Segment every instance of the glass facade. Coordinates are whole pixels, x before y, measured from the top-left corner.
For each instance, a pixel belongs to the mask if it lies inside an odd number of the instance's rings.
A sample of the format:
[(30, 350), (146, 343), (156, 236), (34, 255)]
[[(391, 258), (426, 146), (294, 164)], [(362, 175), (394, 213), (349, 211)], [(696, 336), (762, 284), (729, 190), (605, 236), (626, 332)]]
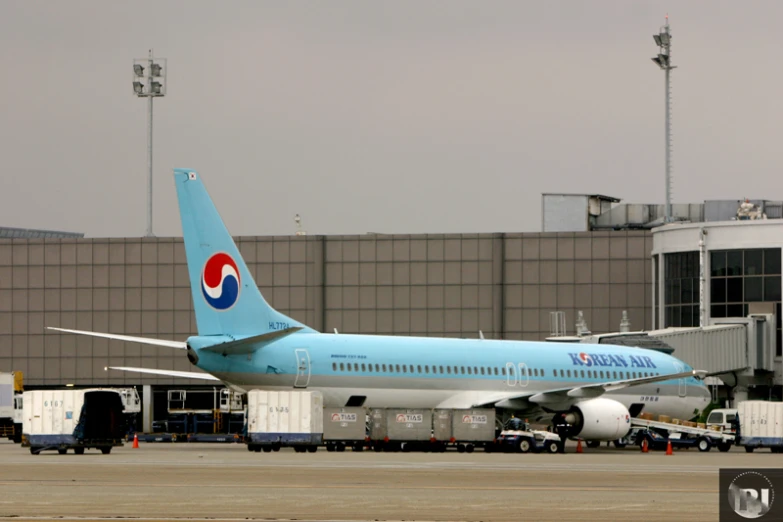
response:
[(699, 255), (697, 251), (668, 254), (664, 255), (664, 327), (686, 327), (699, 326)]
[(781, 250), (777, 248), (755, 249), (711, 251), (710, 258), (711, 317), (718, 318), (748, 316), (749, 303), (760, 302), (776, 303), (777, 327), (777, 355), (781, 355), (781, 331), (780, 314), (781, 292)]

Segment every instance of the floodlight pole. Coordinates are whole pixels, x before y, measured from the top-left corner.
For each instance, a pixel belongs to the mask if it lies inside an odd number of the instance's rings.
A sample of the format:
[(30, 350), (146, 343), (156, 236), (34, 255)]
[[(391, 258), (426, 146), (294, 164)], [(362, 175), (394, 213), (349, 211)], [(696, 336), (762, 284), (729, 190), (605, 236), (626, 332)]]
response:
[[(665, 45), (666, 54), (669, 56), (669, 61), (664, 69), (665, 73), (665, 190), (665, 223), (670, 223), (672, 220), (671, 197), (671, 123), (670, 116), (671, 108), (670, 97), (671, 92), (670, 75), (671, 67), (670, 63), (671, 57), (671, 43)], [(665, 30), (666, 34), (669, 35), (668, 14), (667, 16)], [(150, 121), (152, 117), (152, 98), (150, 98)], [(150, 159), (151, 157), (151, 141), (150, 143)], [(150, 122), (150, 136), (152, 131)]]
[(167, 67), (165, 58), (160, 58), (156, 60), (153, 56), (153, 50), (149, 49), (148, 59), (134, 59), (134, 79), (133, 86), (135, 95), (141, 98), (148, 97), (147, 146), (148, 174), (147, 193), (147, 222), (146, 237), (154, 237), (153, 230), (153, 98), (166, 95), (166, 85)]
[[(153, 173), (153, 103), (152, 88), (153, 76), (149, 73), (148, 80), (148, 87), (150, 95), (147, 96), (148, 100), (148, 180), (147, 215), (147, 224), (146, 237), (154, 237), (153, 230)], [(152, 72), (153, 58), (152, 50), (150, 48), (148, 65), (150, 73)]]
[(658, 56), (652, 59), (665, 73), (665, 216), (664, 223), (672, 223), (671, 197), (671, 94), (670, 71), (676, 67), (671, 65), (671, 36), (667, 13), (665, 26), (661, 28), (659, 34), (652, 36), (660, 49)]

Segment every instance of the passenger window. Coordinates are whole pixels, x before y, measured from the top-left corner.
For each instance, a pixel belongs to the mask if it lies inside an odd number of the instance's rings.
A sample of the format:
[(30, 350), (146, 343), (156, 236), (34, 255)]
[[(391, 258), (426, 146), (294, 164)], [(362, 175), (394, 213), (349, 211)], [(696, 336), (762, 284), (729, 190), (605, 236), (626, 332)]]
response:
[(553, 370), (553, 373), (554, 377), (557, 377), (557, 370)]
[(504, 366), (500, 371), (502, 376), (505, 376), (506, 374), (506, 370)]
[(538, 377), (539, 373), (538, 369), (534, 369), (533, 372), (534, 370), (534, 376)]
[(581, 377), (584, 378), (585, 376), (585, 372), (584, 370), (580, 370), (581, 373)]
[(417, 365), (417, 367), (418, 373), (422, 373), (422, 370), (421, 365)]
[(373, 371), (373, 366), (371, 363), (367, 365), (367, 368), (370, 373), (374, 372)]
[(615, 370), (613, 373), (613, 378), (616, 379), (617, 379), (617, 373)]
[(496, 375), (497, 377), (498, 373), (498, 369), (496, 366), (494, 369), (494, 375)]
[(472, 374), (472, 370), (471, 367), (466, 368), (468, 369), (468, 373), (469, 375)]
[(340, 363), (340, 369), (341, 371), (345, 371), (344, 364), (345, 363)]
[(402, 368), (403, 373), (407, 373), (407, 367), (408, 369), (407, 365), (403, 365)]
[(376, 372), (380, 372), (380, 369), (379, 364), (376, 363), (375, 366), (375, 370)]
[(425, 365), (425, 373), (429, 373), (429, 366), (427, 365)]
[(398, 364), (396, 364), (395, 367), (397, 373), (400, 373), (401, 372), (400, 365)]
[(483, 367), (482, 366), (480, 372), (483, 376), (485, 373), (485, 368)]
[(451, 374), (451, 368), (450, 366), (446, 366), (447, 373), (450, 374)]
[(569, 370), (567, 370), (567, 377), (570, 378), (571, 376), (571, 371)]
[(462, 367), (460, 368), (461, 372), (459, 373), (464, 374), (465, 374), (465, 367)]
[(358, 372), (359, 370), (359, 365), (358, 363), (354, 363), (354, 371)]
[(334, 363), (333, 361), (332, 365), (333, 371), (336, 371), (337, 369), (337, 363)]
[(445, 367), (441, 366), (439, 368), (439, 373), (442, 374), (444, 373), (444, 368)]
[(365, 372), (366, 371), (366, 367), (364, 363), (363, 362), (361, 366), (362, 372)]

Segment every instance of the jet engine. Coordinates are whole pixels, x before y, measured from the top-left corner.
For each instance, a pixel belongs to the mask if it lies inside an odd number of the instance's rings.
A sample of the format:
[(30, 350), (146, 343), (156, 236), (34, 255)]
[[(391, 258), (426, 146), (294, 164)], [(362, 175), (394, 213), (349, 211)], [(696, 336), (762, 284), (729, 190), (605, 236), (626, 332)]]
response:
[(577, 403), (567, 412), (561, 414), (555, 418), (555, 423), (564, 422), (568, 425), (567, 437), (579, 437), (587, 440), (600, 441), (614, 441), (622, 438), (629, 433), (631, 427), (629, 411), (625, 406), (616, 400), (605, 398), (596, 398)]

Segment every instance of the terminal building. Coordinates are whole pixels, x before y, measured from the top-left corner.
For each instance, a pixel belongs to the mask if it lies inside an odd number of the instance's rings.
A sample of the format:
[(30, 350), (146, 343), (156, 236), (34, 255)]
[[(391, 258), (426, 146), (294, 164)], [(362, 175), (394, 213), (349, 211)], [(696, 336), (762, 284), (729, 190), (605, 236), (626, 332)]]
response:
[[(238, 246), (265, 298), (277, 309), (322, 332), (355, 333), (537, 340), (553, 339), (631, 344), (669, 351), (695, 367), (711, 371), (717, 399), (781, 397), (781, 248), (783, 244), (783, 203), (767, 201), (719, 201), (673, 206), (674, 223), (664, 225), (662, 205), (625, 205), (616, 198), (598, 195), (544, 194), (542, 204), (543, 232), (517, 233), (329, 236), (309, 235), (236, 237)], [(82, 234), (6, 229), (0, 236), (0, 371), (24, 371), (26, 387), (151, 385), (161, 390), (203, 388), (203, 382), (106, 370), (109, 365), (195, 371), (183, 353), (173, 350), (47, 331), (48, 326), (181, 340), (197, 332), (182, 238), (85, 238)]]

